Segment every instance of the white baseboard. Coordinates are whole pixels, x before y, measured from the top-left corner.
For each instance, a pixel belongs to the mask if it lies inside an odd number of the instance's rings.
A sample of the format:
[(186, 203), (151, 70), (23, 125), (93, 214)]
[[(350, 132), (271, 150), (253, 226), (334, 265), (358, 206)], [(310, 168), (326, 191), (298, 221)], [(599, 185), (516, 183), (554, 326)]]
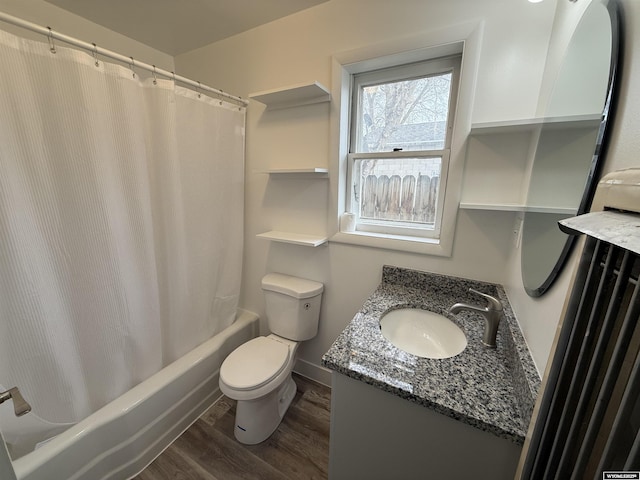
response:
[(331, 370), (316, 364), (300, 359), (298, 359), (294, 367), (294, 372), (311, 379), (326, 386), (331, 387)]

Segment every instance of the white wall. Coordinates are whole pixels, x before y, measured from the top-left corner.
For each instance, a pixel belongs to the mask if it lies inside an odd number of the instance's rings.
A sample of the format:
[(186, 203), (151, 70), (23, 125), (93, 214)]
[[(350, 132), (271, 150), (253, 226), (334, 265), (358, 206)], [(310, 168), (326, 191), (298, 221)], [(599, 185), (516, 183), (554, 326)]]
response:
[[(488, 212), (459, 212), (452, 257), (445, 258), (333, 243), (317, 249), (265, 242), (254, 235), (271, 229), (323, 234), (327, 233), (328, 180), (274, 179), (256, 172), (272, 167), (328, 166), (332, 161), (329, 145), (329, 105), (325, 104), (266, 112), (261, 104), (251, 101), (247, 121), (245, 255), (242, 306), (259, 313), (264, 320), (264, 305), (259, 279), (267, 272), (276, 271), (309, 278), (326, 283), (319, 335), (301, 347), (302, 369), (308, 374), (326, 381), (321, 371), (308, 365), (319, 365), (321, 357), (379, 282), (382, 265), (388, 264), (503, 283), (511, 245), (513, 216)], [(535, 114), (555, 5), (552, 0), (537, 5), (525, 1), (503, 0), (465, 1), (435, 0), (417, 2), (412, 0), (333, 0), (324, 4), (177, 57), (176, 66), (181, 73), (245, 97), (250, 93), (316, 80), (331, 87), (331, 57), (342, 52), (413, 36), (469, 21), (484, 20), (484, 30), (473, 118), (476, 122), (531, 117)]]
[[(324, 180), (268, 180), (268, 176), (253, 173), (269, 166), (327, 166), (331, 161), (329, 149), (329, 113), (326, 105), (294, 109), (264, 116), (261, 105), (252, 102), (247, 115), (246, 244), (242, 305), (265, 316), (259, 279), (268, 271), (281, 271), (324, 281), (326, 288), (319, 336), (302, 348), (303, 358), (314, 365), (378, 283), (382, 264), (390, 264), (505, 283), (540, 372), (544, 369), (573, 269), (566, 269), (549, 293), (540, 299), (528, 298), (520, 284), (519, 250), (513, 248), (512, 233), (513, 216), (486, 212), (460, 212), (453, 256), (447, 259), (336, 244), (315, 249), (266, 243), (255, 238), (255, 234), (275, 227), (313, 233), (327, 233), (328, 187)], [(179, 73), (245, 97), (252, 92), (318, 79), (330, 87), (331, 55), (476, 19), (485, 20), (480, 71), (473, 116), (476, 122), (533, 117), (538, 110), (537, 99), (541, 83), (543, 97), (550, 83), (541, 81), (555, 1), (532, 5), (524, 0), (394, 0), (334, 0), (319, 6), (175, 58)], [(624, 12), (625, 46), (621, 79), (621, 100), (613, 123), (612, 140), (604, 167), (605, 172), (638, 165), (640, 118), (640, 1), (620, 0)], [(0, 10), (153, 64), (173, 71), (173, 58), (40, 0), (0, 0)], [(585, 3), (558, 2), (558, 21), (564, 21), (574, 8), (584, 8)]]
[[(640, 138), (638, 134), (640, 130), (640, 3), (636, 0), (620, 0), (623, 13), (624, 36), (622, 40), (624, 47), (621, 74), (619, 78), (620, 98), (612, 125), (610, 144), (605, 156), (602, 175), (615, 170), (639, 166)], [(527, 296), (521, 286), (520, 275), (520, 249), (514, 249), (511, 253), (508, 265), (505, 286), (539, 370), (542, 374), (545, 370), (566, 296), (570, 287), (571, 278), (579, 256), (575, 249), (565, 269), (547, 294), (535, 299)], [(553, 51), (556, 44), (566, 44), (567, 36), (561, 34), (561, 25), (573, 26), (586, 6), (582, 1), (575, 4), (562, 1), (558, 6), (556, 21), (558, 35), (554, 36), (549, 51)], [(545, 78), (542, 89), (541, 104), (552, 87), (552, 78)], [(549, 60), (548, 72), (553, 72), (561, 59), (554, 57)]]
[(603, 174), (620, 169), (640, 166), (640, 111), (640, 2), (636, 0), (620, 0), (623, 12), (624, 46), (624, 54), (622, 60), (620, 82), (620, 100), (614, 117), (612, 135), (609, 149), (606, 155)]
[[(0, 0), (0, 11), (7, 14), (21, 18), (41, 26), (49, 26), (56, 32), (80, 39), (85, 42), (94, 43), (100, 47), (128, 56), (169, 71), (174, 71), (174, 64), (173, 57), (162, 52), (103, 27), (42, 0)], [(48, 41), (41, 35), (32, 33), (24, 29), (0, 22), (0, 28), (25, 37), (39, 40)]]

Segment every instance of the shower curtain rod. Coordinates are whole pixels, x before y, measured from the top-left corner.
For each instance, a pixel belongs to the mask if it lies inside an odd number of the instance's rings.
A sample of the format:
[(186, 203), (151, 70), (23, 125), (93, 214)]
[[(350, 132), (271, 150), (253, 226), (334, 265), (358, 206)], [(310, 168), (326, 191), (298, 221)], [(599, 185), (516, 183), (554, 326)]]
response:
[(33, 23), (5, 13), (0, 11), (0, 21), (8, 23), (46, 36), (50, 42), (53, 40), (58, 40), (83, 49), (88, 51), (94, 54), (113, 59), (133, 67), (140, 68), (151, 72), (155, 75), (160, 75), (173, 80), (193, 87), (198, 91), (209, 92), (244, 107), (248, 106), (248, 101), (240, 97), (235, 96), (214, 88), (201, 84), (201, 83), (159, 68), (155, 66), (134, 60), (133, 57), (128, 57), (83, 41), (66, 35), (55, 32), (49, 27), (43, 27)]

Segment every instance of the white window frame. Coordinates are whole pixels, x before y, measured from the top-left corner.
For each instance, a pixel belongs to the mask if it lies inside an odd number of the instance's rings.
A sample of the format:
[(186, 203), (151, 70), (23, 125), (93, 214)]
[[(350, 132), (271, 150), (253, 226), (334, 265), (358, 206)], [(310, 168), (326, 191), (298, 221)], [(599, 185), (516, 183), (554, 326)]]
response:
[[(426, 60), (394, 67), (351, 75), (351, 90), (349, 151), (347, 165), (347, 190), (345, 211), (355, 215), (355, 231), (363, 233), (380, 234), (391, 236), (428, 238), (439, 241), (442, 221), (444, 200), (448, 175), (451, 142), (455, 117), (459, 84), (461, 55), (457, 55)], [(369, 86), (448, 73), (453, 73), (450, 90), (449, 107), (444, 146), (443, 150), (424, 150), (362, 153), (354, 151), (359, 143), (361, 127), (357, 113), (361, 103), (361, 89)], [(391, 221), (382, 222), (360, 218), (358, 204), (354, 199), (354, 162), (359, 159), (414, 158), (441, 158), (440, 185), (438, 191), (437, 206), (434, 229), (416, 225), (412, 226), (395, 224)]]
[[(425, 33), (337, 54), (332, 57), (332, 77), (330, 121), (329, 209), (328, 224), (329, 242), (449, 257), (452, 255), (465, 156), (467, 137), (471, 127), (473, 99), (480, 56), (480, 49), (483, 31), (483, 21), (473, 21)], [(340, 229), (340, 219), (347, 210), (347, 190), (349, 135), (350, 126), (349, 117), (351, 76), (356, 73), (427, 60), (462, 53), (462, 58), (458, 96), (446, 184), (444, 190), (443, 219), (441, 224), (440, 239), (366, 232)]]

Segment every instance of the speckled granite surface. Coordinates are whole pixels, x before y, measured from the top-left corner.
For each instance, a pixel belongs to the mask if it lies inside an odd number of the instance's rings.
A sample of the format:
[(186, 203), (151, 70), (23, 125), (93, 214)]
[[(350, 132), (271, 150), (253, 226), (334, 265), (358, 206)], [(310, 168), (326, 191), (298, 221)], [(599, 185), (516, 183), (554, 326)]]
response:
[[(352, 378), (357, 379), (391, 393), (519, 444), (523, 443), (540, 382), (539, 377), (502, 286), (492, 284), (394, 267), (384, 266), (381, 283), (323, 357), (322, 362), (324, 366)], [(463, 329), (468, 341), (466, 349), (459, 355), (446, 359), (431, 359), (416, 357), (395, 347), (381, 335), (378, 319), (388, 310), (407, 307), (425, 309), (447, 316)], [(484, 300), (469, 291), (469, 287), (497, 297), (503, 302), (505, 318), (500, 323), (496, 349), (488, 349), (481, 344), (485, 320), (476, 313), (464, 311), (454, 317), (447, 311), (455, 302), (465, 302), (484, 306)]]

